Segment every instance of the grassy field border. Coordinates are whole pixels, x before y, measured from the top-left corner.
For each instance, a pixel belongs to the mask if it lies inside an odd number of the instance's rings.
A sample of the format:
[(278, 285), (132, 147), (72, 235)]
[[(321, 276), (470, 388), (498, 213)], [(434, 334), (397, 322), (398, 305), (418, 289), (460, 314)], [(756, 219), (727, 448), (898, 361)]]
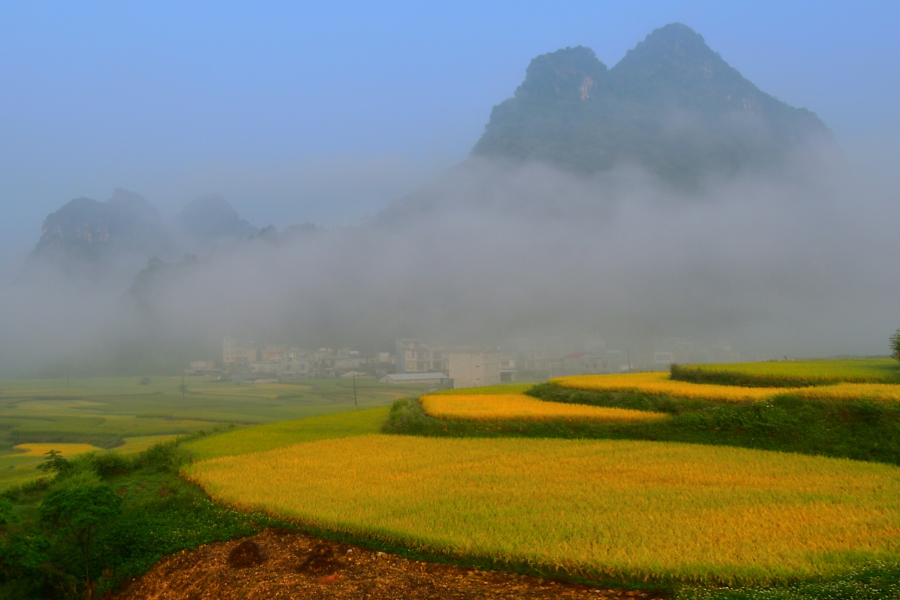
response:
[(666, 397), (636, 393), (622, 393), (576, 390), (548, 384), (538, 384), (527, 393), (542, 400), (670, 413), (671, 419), (653, 423), (609, 424), (556, 421), (504, 421), (484, 422), (438, 419), (427, 415), (417, 398), (402, 399), (395, 402), (382, 429), (383, 433), (441, 437), (524, 437), (608, 439), (662, 441), (730, 446), (843, 458), (900, 465), (900, 404), (862, 400), (853, 402), (805, 399), (785, 394), (768, 401), (724, 404), (707, 401)]

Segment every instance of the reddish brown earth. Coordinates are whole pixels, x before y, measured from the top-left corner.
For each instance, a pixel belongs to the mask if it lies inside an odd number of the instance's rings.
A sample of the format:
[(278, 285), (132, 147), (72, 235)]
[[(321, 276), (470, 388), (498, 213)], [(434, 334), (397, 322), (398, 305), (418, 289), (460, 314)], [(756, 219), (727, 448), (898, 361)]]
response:
[(595, 587), (518, 575), (415, 561), (358, 547), (331, 542), (285, 530), (269, 529), (251, 538), (212, 544), (164, 558), (151, 571), (107, 598), (111, 600), (250, 600), (275, 598), (296, 599), (374, 600), (465, 599), (537, 599), (616, 598), (642, 600), (661, 599), (667, 596), (658, 592)]

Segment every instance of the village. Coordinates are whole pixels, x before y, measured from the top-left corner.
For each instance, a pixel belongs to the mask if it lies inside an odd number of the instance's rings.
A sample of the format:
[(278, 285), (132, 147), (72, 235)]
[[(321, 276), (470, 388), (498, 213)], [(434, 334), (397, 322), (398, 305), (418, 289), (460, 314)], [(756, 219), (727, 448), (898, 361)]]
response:
[(214, 376), (238, 382), (272, 382), (306, 378), (376, 379), (389, 384), (426, 384), (437, 389), (479, 387), (523, 380), (532, 381), (572, 375), (619, 373), (668, 370), (672, 363), (717, 362), (740, 360), (728, 345), (700, 346), (675, 338), (665, 340), (646, 350), (608, 349), (603, 339), (586, 337), (575, 342), (558, 340), (517, 340), (505, 343), (499, 347), (453, 346), (426, 343), (414, 338), (397, 339), (393, 351), (366, 353), (348, 348), (308, 350), (280, 345), (258, 345), (252, 342), (244, 343), (233, 337), (224, 337), (221, 364), (211, 360), (192, 361), (185, 373), (195, 376)]

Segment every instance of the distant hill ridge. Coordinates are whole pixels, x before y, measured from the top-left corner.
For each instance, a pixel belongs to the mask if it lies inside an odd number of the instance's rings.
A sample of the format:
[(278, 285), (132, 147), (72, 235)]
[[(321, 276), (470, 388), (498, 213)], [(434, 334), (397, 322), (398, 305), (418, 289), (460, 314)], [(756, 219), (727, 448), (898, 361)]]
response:
[(685, 25), (676, 22), (653, 31), (610, 70), (598, 59), (592, 50), (581, 45), (534, 57), (513, 97), (494, 107), (483, 135), (472, 150), (472, 156), (500, 156), (508, 159), (544, 161), (574, 172), (595, 173), (623, 163), (637, 163), (671, 183), (692, 186), (708, 174), (732, 175), (744, 168), (765, 168), (779, 165), (788, 153), (808, 142), (831, 139), (831, 132), (814, 113), (802, 108), (794, 108), (759, 90), (704, 43), (704, 38)]
[(41, 236), (33, 252), (34, 256), (48, 256), (59, 252), (85, 259), (98, 259), (109, 248), (133, 252), (157, 252), (167, 244), (167, 235), (160, 215), (156, 208), (139, 194), (116, 188), (108, 201), (102, 202), (84, 197), (74, 199), (46, 217), (42, 229)]
[(239, 217), (238, 213), (220, 196), (212, 194), (199, 197), (189, 203), (171, 221), (164, 221), (155, 207), (140, 194), (117, 188), (107, 201), (99, 201), (84, 197), (73, 199), (46, 217), (39, 240), (28, 258), (23, 274), (26, 279), (41, 265), (54, 266), (71, 275), (89, 280), (102, 280), (119, 263), (132, 273), (134, 264), (144, 264), (149, 257), (173, 258), (185, 252), (205, 252), (215, 244), (256, 234), (258, 229)]

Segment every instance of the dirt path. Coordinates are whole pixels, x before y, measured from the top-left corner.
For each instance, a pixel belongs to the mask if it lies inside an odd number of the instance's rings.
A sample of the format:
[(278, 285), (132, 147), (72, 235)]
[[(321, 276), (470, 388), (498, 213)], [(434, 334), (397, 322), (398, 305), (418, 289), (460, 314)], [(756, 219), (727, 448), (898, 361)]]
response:
[(600, 588), (516, 575), (414, 561), (349, 545), (339, 544), (288, 531), (269, 529), (251, 538), (212, 544), (164, 558), (147, 574), (131, 583), (107, 600), (256, 600), (282, 598), (286, 599), (395, 600), (444, 599), (541, 599), (612, 598), (653, 600), (667, 597), (657, 592)]

